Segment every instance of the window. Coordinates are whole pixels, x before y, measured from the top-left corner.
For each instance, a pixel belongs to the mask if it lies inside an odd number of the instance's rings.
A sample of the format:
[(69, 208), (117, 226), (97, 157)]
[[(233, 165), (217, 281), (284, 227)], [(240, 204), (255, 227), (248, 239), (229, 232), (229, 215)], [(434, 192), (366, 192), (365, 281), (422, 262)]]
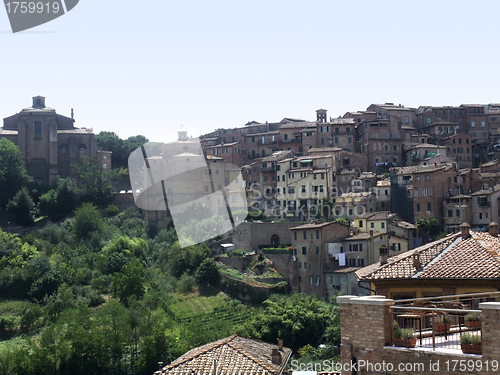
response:
[(409, 117), (407, 116), (405, 116), (404, 119), (405, 124), (409, 124)]
[(424, 196), (428, 196), (429, 194), (429, 189), (428, 188), (424, 188)]
[(419, 195), (419, 189), (414, 189), (414, 197), (418, 197)]
[(316, 278), (316, 285), (319, 285), (320, 283), (320, 278), (318, 275)]
[(479, 219), (482, 219), (482, 213), (479, 213)]
[(384, 146), (385, 151), (389, 151), (389, 147), (387, 144), (385, 145)]
[(352, 143), (352, 137), (348, 137), (348, 143)]
[(304, 255), (308, 254), (307, 253), (306, 247), (302, 247), (302, 254)]
[(432, 211), (432, 205), (429, 201), (429, 203), (427, 203), (427, 211)]
[(385, 222), (381, 222), (381, 229), (385, 229)]
[(449, 209), (451, 210), (448, 210), (448, 217), (453, 217), (453, 210)]
[(471, 123), (471, 127), (475, 127), (475, 123), (473, 120)]
[(416, 206), (416, 212), (420, 212), (421, 210), (421, 208), (420, 203), (417, 203)]
[(306, 191), (306, 186), (304, 185), (302, 185), (301, 190), (302, 193), (305, 193)]
[(371, 223), (370, 224), (370, 228), (373, 229), (375, 228), (373, 227), (375, 227), (373, 222)]
[(339, 138), (337, 137), (335, 137), (335, 144), (338, 144), (339, 142)]
[(482, 120), (481, 125), (484, 129), (485, 126), (485, 122), (483, 121)]
[(310, 284), (313, 284), (314, 282), (314, 277), (312, 276), (310, 276), (309, 280)]
[(37, 135), (41, 135), (42, 133), (42, 122), (40, 121), (34, 121), (34, 134)]
[(294, 231), (294, 240), (297, 240), (297, 233), (298, 232)]
[(415, 180), (418, 181), (420, 181), (420, 176), (416, 176)]
[(393, 145), (393, 150), (396, 151), (397, 151), (397, 145)]
[(302, 267), (302, 263), (300, 261), (299, 263), (299, 269), (303, 268)]
[(307, 234), (305, 230), (303, 232), (303, 239), (307, 239)]
[(425, 178), (426, 181), (430, 181), (430, 175), (426, 175)]
[(353, 214), (353, 210), (351, 209), (349, 209), (349, 216), (352, 216)]
[(359, 220), (359, 228), (362, 228), (363, 226), (363, 221), (361, 220)]
[(428, 122), (426, 123), (430, 125), (432, 123), (432, 119), (429, 117), (425, 120)]
[(316, 238), (319, 239), (319, 230), (316, 230)]
[(462, 216), (461, 215), (460, 209), (457, 209), (456, 212), (456, 216), (458, 217)]
[(319, 247), (316, 247), (316, 255), (320, 254), (319, 253)]

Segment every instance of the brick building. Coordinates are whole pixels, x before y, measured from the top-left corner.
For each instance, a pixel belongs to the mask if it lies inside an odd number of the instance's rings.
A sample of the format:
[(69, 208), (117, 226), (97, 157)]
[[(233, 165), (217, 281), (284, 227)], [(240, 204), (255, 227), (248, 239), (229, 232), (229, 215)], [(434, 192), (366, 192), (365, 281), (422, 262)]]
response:
[(16, 114), (3, 119), (3, 127), (0, 131), (0, 137), (4, 137), (10, 140), (20, 148), (22, 160), (29, 174), (34, 177), (35, 181), (40, 184), (49, 184), (58, 177), (68, 177), (77, 178), (75, 165), (81, 162), (86, 157), (97, 157), (97, 143), (92, 129), (80, 128), (75, 128), (73, 114), (69, 117), (58, 114), (55, 110), (45, 106), (45, 97), (35, 96), (31, 107), (26, 108)]
[(288, 281), (295, 292), (313, 294), (320, 298), (326, 298), (326, 284), (322, 275), (327, 268), (329, 261), (329, 257), (328, 253), (330, 244), (336, 243), (340, 244), (340, 239), (349, 236), (349, 227), (345, 225), (335, 222), (314, 222), (290, 228), (292, 235), (292, 249), (293, 257), (288, 277)]

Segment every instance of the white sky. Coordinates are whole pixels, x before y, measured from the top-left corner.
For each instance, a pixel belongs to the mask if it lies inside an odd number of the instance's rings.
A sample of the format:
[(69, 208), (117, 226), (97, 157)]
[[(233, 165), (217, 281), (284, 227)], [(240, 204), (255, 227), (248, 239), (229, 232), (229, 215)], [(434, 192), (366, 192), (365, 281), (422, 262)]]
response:
[(75, 110), (76, 126), (116, 132), (122, 138), (141, 133), (153, 141), (161, 134), (183, 127), (196, 127), (201, 134), (217, 128), (242, 126), (250, 120), (275, 122), (287, 117), (315, 120), (315, 109), (327, 108), (329, 117), (336, 117), (352, 110), (362, 110), (372, 103), (392, 102), (409, 106), (499, 102), (499, 1), (325, 1), (256, 1), (82, 0), (71, 12), (49, 23), (22, 33), (12, 34), (6, 13), (0, 9), (0, 117), (7, 117), (31, 105), (31, 96), (42, 95), (47, 97), (46, 105), (69, 117), (71, 108)]

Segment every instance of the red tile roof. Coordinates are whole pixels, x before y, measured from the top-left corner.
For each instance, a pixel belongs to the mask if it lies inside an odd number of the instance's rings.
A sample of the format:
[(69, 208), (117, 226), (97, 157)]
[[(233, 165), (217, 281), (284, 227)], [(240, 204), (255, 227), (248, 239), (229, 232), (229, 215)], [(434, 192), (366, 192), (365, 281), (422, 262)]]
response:
[[(364, 280), (399, 279), (409, 278), (418, 279), (485, 279), (500, 278), (500, 237), (492, 237), (489, 233), (470, 231), (471, 236), (463, 240), (460, 233), (449, 235), (443, 239), (436, 241), (388, 259), (387, 264), (376, 263), (360, 270), (356, 273), (358, 277)], [(414, 262), (414, 255), (419, 257), (421, 267), (417, 268)]]
[(154, 373), (158, 375), (184, 375), (193, 373), (197, 375), (212, 375), (214, 372), (214, 360), (217, 374), (273, 375), (281, 374), (292, 352), (290, 348), (285, 348), (280, 352), (282, 359), (280, 364), (273, 363), (271, 357), (272, 349), (276, 349), (277, 345), (233, 335), (223, 339), (195, 348), (186, 353), (160, 371)]

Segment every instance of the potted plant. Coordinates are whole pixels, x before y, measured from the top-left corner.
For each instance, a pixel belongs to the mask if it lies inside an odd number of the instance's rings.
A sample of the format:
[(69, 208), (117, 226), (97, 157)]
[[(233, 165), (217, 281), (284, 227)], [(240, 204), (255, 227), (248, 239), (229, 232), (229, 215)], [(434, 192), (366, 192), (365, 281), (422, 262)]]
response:
[(468, 313), (467, 315), (466, 313), (464, 320), (465, 320), (465, 324), (467, 328), (474, 329), (481, 328), (481, 326), (480, 313)]
[(451, 318), (446, 315), (443, 315), (439, 316), (435, 316), (433, 320), (433, 325), (435, 333), (436, 332), (440, 332), (445, 331), (449, 332), (451, 327)]
[(473, 335), (469, 333), (463, 333), (465, 334), (461, 334), (460, 339), (461, 348), (463, 353), (468, 354), (482, 354), (481, 343), (481, 336), (479, 335)]
[[(401, 329), (397, 328), (394, 332), (394, 337), (393, 342), (395, 346), (411, 348), (414, 348), (416, 345), (417, 339), (414, 335), (414, 329), (412, 328)], [(394, 323), (393, 326), (394, 328)]]

